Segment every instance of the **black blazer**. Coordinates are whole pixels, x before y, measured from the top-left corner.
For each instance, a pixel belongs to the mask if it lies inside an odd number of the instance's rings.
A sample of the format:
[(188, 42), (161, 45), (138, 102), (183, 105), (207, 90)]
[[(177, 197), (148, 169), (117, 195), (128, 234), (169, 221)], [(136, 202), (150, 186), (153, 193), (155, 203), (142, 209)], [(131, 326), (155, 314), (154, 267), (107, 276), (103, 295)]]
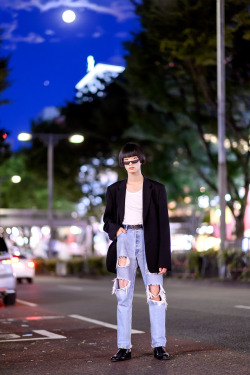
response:
[[(171, 270), (171, 256), (170, 231), (166, 191), (164, 185), (160, 183), (144, 177), (143, 188), (143, 220), (145, 247), (146, 258), (149, 271), (152, 273), (158, 273), (160, 267)], [(127, 179), (119, 181), (109, 186), (106, 195), (106, 207), (103, 219), (104, 221), (104, 229), (108, 234), (111, 241), (116, 240), (116, 233), (121, 226), (124, 218), (126, 186), (127, 180)]]

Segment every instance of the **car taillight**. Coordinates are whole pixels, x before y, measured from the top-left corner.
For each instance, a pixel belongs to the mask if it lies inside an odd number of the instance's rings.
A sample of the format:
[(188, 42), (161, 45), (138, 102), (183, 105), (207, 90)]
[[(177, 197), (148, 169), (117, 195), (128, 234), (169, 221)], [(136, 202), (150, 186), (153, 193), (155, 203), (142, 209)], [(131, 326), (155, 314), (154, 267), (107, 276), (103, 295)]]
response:
[(19, 261), (19, 257), (12, 257), (12, 263), (18, 263)]
[(35, 267), (35, 263), (33, 261), (29, 261), (28, 263), (28, 267), (33, 268)]

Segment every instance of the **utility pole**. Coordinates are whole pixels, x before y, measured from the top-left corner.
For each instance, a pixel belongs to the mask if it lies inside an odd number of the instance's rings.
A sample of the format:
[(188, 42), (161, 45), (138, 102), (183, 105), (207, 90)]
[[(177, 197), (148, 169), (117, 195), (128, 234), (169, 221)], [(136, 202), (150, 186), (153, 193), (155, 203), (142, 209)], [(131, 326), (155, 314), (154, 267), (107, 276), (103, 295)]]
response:
[(48, 257), (51, 258), (52, 256), (53, 248), (52, 250), (53, 242), (54, 229), (53, 218), (54, 214), (53, 213), (54, 181), (54, 148), (60, 140), (64, 139), (68, 139), (72, 143), (83, 143), (84, 139), (83, 135), (79, 134), (75, 134), (69, 135), (71, 134), (37, 133), (32, 134), (28, 133), (20, 133), (18, 136), (18, 140), (23, 141), (30, 141), (34, 137), (39, 139), (46, 145), (47, 149), (47, 165), (48, 187), (48, 224), (50, 228), (50, 239), (48, 245)]
[(50, 240), (48, 246), (48, 255), (50, 259), (52, 257), (53, 235), (53, 197), (54, 173), (54, 137), (53, 133), (48, 135), (47, 144), (47, 154), (48, 176), (48, 222), (50, 229)]
[(217, 107), (218, 129), (218, 185), (220, 204), (220, 236), (221, 242), (220, 251), (222, 252), (225, 248), (226, 233), (225, 214), (226, 204), (225, 197), (227, 189), (226, 155), (225, 146), (224, 147), (225, 137), (225, 38), (224, 31), (225, 27), (224, 14), (224, 0), (217, 0)]

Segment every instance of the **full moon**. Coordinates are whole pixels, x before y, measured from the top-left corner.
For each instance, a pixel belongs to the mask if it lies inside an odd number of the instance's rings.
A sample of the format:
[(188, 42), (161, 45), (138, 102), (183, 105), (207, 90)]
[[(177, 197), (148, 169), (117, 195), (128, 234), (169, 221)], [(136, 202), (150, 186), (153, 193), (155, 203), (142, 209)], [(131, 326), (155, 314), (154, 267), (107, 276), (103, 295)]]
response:
[(71, 10), (67, 10), (63, 12), (62, 17), (63, 21), (67, 23), (71, 23), (75, 21), (76, 16), (75, 12), (74, 12)]

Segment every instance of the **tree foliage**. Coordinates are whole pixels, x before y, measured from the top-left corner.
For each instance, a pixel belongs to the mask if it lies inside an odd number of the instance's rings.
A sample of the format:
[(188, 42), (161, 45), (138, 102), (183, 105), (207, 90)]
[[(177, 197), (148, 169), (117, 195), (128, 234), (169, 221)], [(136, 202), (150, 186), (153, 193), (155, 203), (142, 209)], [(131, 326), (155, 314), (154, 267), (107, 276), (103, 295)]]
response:
[[(136, 134), (143, 142), (153, 141), (152, 159), (162, 160), (155, 172), (164, 181), (168, 182), (171, 190), (172, 179), (177, 182), (177, 189), (187, 178), (194, 190), (194, 181), (198, 189), (201, 180), (213, 194), (217, 194), (217, 158), (218, 154), (217, 139), (217, 105), (216, 56), (216, 3), (211, 0), (178, 0), (174, 1), (154, 0), (144, 0), (139, 2), (133, 1), (141, 26), (139, 30), (133, 33), (133, 39), (125, 44), (128, 52), (126, 57), (127, 65), (125, 75), (134, 94), (131, 103), (131, 112), (133, 127), (129, 130), (129, 134)], [(249, 171), (249, 154), (248, 143), (249, 139), (250, 99), (249, 91), (250, 69), (250, 55), (245, 52), (250, 50), (250, 36), (249, 32), (250, 16), (247, 0), (225, 0), (226, 80), (226, 137), (228, 177), (228, 191), (233, 199), (228, 204), (238, 223), (238, 235), (242, 235), (244, 215), (250, 180)], [(236, 216), (233, 206), (235, 201), (241, 202), (240, 216)], [(240, 196), (239, 189), (242, 185), (245, 189), (245, 197)], [(183, 176), (182, 182), (176, 176)]]
[[(8, 78), (10, 71), (9, 66), (8, 68), (10, 56), (4, 58), (1, 54), (0, 56), (0, 106), (4, 105), (9, 103), (9, 100), (4, 97), (3, 94), (4, 90), (10, 85)], [(10, 156), (10, 152), (9, 145), (7, 141), (7, 137), (9, 133), (3, 128), (1, 128), (0, 131), (0, 164), (4, 160)], [(1, 50), (1, 46), (2, 42), (1, 35), (1, 28), (0, 31), (0, 52)], [(1, 124), (1, 119), (0, 122)]]

